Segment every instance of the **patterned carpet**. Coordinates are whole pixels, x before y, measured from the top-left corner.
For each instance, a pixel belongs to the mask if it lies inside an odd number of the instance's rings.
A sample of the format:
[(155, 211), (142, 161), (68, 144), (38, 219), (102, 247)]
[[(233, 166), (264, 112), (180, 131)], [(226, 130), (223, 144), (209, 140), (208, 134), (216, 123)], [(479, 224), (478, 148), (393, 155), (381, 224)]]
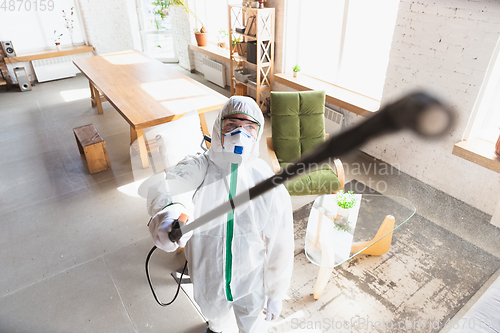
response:
[[(390, 252), (384, 255), (377, 256), (360, 255), (334, 269), (331, 278), (319, 300), (314, 300), (312, 295), (319, 268), (310, 262), (304, 254), (304, 242), (308, 217), (312, 202), (294, 212), (295, 234), (295, 260), (293, 277), (288, 299), (284, 302), (281, 319), (270, 327), (269, 332), (439, 332), (444, 326), (483, 284), (500, 266), (500, 259), (488, 253), (430, 221), (416, 214), (405, 224), (395, 231)], [(346, 184), (346, 189), (358, 189), (363, 188), (362, 192), (367, 193), (370, 189), (354, 181)]]

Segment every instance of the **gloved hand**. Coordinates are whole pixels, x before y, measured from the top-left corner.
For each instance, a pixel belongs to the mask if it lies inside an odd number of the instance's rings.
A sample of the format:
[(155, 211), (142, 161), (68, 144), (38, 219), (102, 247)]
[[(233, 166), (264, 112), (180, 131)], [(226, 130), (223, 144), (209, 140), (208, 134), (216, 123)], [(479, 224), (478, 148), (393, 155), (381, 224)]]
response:
[(282, 310), (282, 300), (278, 300), (268, 299), (267, 302), (267, 309), (264, 313), (266, 314), (266, 320), (269, 321), (273, 321), (277, 320)]
[(174, 252), (179, 246), (183, 248), (192, 235), (192, 231), (182, 236), (180, 240), (176, 243), (170, 241), (168, 234), (171, 230), (171, 226), (175, 219), (178, 219), (182, 212), (183, 213), (187, 214), (187, 212), (181, 204), (174, 204), (163, 209), (154, 216), (149, 225), (149, 230), (153, 239), (154, 244), (159, 248), (167, 252)]

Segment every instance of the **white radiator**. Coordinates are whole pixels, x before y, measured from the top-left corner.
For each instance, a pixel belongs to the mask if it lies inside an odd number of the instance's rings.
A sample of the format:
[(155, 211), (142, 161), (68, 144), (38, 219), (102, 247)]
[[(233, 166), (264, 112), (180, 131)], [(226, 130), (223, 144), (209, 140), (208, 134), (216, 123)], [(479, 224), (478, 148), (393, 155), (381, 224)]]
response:
[(63, 56), (61, 57), (57, 57), (37, 60), (33, 60), (32, 63), (38, 82), (42, 82), (54, 80), (69, 77), (75, 76), (79, 71), (73, 63), (72, 61), (76, 56)]
[(325, 106), (325, 132), (330, 134), (331, 135), (338, 134), (341, 130), (342, 128), (343, 114)]
[(210, 81), (224, 88), (226, 85), (226, 77), (225, 66), (221, 64), (211, 60), (207, 58), (203, 58), (203, 69), (205, 78)]

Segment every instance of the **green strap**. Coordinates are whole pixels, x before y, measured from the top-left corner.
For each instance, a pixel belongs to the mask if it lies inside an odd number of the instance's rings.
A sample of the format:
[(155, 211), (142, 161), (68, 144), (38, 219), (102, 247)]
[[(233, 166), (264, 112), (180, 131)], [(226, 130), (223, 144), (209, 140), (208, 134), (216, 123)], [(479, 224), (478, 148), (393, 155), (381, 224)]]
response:
[[(225, 283), (226, 289), (226, 296), (228, 301), (233, 301), (233, 299), (230, 287), (231, 282), (232, 270), (232, 242), (233, 238), (234, 216), (234, 209), (227, 214), (227, 224), (226, 247)], [(230, 180), (229, 201), (236, 195), (237, 175), (238, 165), (233, 163), (231, 165), (231, 176)]]

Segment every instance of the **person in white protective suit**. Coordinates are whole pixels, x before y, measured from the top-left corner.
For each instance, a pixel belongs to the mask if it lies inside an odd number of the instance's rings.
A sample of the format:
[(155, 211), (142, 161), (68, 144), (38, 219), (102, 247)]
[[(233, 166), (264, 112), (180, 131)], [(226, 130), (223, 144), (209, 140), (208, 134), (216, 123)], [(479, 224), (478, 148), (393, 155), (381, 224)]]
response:
[(269, 166), (259, 158), (259, 142), (263, 130), (264, 120), (261, 110), (252, 98), (234, 95), (223, 106), (213, 128), (211, 148), (203, 154), (185, 158), (167, 173), (166, 184), (150, 189), (148, 196), (148, 207), (150, 215), (154, 216), (149, 226), (152, 237), (156, 246), (166, 251), (173, 251), (179, 246), (185, 246), (188, 267), (194, 290), (194, 299), (209, 322), (206, 332), (220, 332), (224, 330), (233, 310), (240, 332), (258, 333), (267, 332), (266, 321), (277, 320), (282, 308), (282, 302), (289, 286), (292, 272), (294, 247), (291, 199), (285, 187), (281, 185), (240, 207), (209, 222), (208, 226), (194, 230), (192, 235), (184, 235), (177, 244), (170, 241), (168, 237), (172, 222), (184, 212), (193, 220), (271, 176), (272, 172)]

